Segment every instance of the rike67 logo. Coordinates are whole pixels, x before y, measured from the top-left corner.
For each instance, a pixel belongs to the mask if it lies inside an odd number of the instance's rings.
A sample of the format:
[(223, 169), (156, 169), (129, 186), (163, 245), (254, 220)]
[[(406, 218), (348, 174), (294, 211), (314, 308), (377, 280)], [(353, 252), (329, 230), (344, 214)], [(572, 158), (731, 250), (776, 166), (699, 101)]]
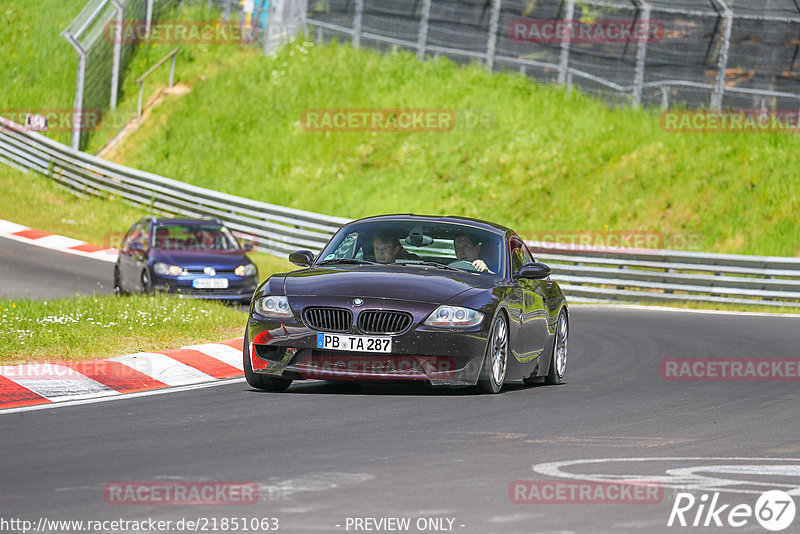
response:
[(712, 494), (704, 493), (698, 499), (691, 493), (678, 493), (672, 508), (667, 525), (671, 526), (714, 527), (712, 526), (739, 528), (750, 524), (753, 518), (764, 528), (770, 531), (781, 531), (789, 527), (793, 523), (796, 513), (796, 506), (791, 496), (786, 492), (779, 490), (770, 490), (760, 495), (753, 506), (744, 502), (734, 505), (728, 503), (723, 505), (720, 501), (720, 493), (716, 492)]

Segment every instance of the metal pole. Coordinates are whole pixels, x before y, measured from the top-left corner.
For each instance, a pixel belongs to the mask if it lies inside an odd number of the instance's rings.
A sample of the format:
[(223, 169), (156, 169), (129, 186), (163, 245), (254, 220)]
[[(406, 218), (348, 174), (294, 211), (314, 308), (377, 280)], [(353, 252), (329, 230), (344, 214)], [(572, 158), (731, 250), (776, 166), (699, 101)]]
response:
[(355, 10), (353, 24), (353, 29), (354, 31), (352, 39), (352, 43), (353, 47), (358, 48), (360, 47), (360, 43), (362, 28), (363, 9), (364, 5), (364, 0), (355, 0)]
[(264, 53), (265, 57), (269, 55), (271, 51), (271, 38), (273, 31), (273, 26), (275, 23), (276, 4), (275, 0), (270, 0), (268, 8), (268, 14), (264, 37)]
[(176, 57), (177, 53), (172, 55), (170, 73), (169, 83), (169, 87), (172, 88), (174, 85), (175, 63), (176, 61)]
[(425, 56), (425, 51), (427, 44), (428, 25), (431, 5), (431, 0), (423, 0), (423, 4), (419, 27), (418, 38), (418, 42), (417, 44), (418, 50), (417, 54), (419, 59), (423, 60)]
[(223, 22), (227, 23), (229, 21), (230, 17), (230, 6), (229, 1), (231, 0), (223, 0), (223, 11), (222, 16)]
[(488, 32), (487, 47), (486, 70), (490, 72), (493, 70), (497, 39), (497, 35), (499, 20), (500, 9), (502, 0), (492, 0), (491, 12)]
[(669, 88), (667, 87), (662, 87), (660, 88), (661, 92), (661, 106), (663, 110), (667, 110), (669, 106), (669, 99), (668, 92)]
[(137, 120), (141, 120), (143, 105), (143, 81), (139, 83), (138, 105), (137, 110)]
[(152, 21), (153, 11), (153, 0), (147, 0), (146, 17), (146, 36), (149, 37), (150, 35)]
[(118, 38), (114, 39), (113, 50), (112, 77), (111, 84), (110, 107), (112, 111), (116, 111), (119, 89), (119, 79), (121, 56), (121, 31), (124, 20), (124, 9), (120, 0), (110, 0), (116, 9), (116, 20), (119, 30)]
[(643, 24), (643, 28), (644, 38), (637, 44), (636, 63), (634, 79), (633, 107), (638, 109), (641, 105), (642, 95), (645, 72), (645, 63), (647, 51), (647, 45), (650, 38), (650, 26), (651, 6), (644, 0), (638, 0), (641, 10), (641, 16), (640, 20)]
[(73, 47), (77, 51), (79, 58), (77, 72), (76, 89), (73, 107), (73, 117), (71, 147), (75, 150), (80, 150), (81, 136), (81, 125), (86, 67), (86, 52), (69, 32), (66, 31), (61, 34)]
[(572, 31), (572, 20), (574, 16), (574, 0), (566, 0), (566, 10), (565, 21), (570, 25), (570, 29), (561, 44), (561, 51), (559, 65), (558, 83), (563, 85), (567, 82), (568, 64)]
[(729, 48), (732, 30), (733, 14), (725, 0), (716, 0), (720, 5), (723, 11), (724, 26), (723, 30), (721, 50), (719, 55), (715, 88), (711, 100), (711, 109), (717, 110), (721, 109), (723, 99)]

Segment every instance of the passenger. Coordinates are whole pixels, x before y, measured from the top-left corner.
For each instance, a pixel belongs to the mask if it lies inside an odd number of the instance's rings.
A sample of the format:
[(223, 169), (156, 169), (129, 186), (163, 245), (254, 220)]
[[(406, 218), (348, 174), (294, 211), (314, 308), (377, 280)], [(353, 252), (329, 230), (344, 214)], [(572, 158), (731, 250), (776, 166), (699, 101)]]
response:
[(458, 260), (469, 261), (476, 270), (480, 272), (487, 272), (491, 274), (496, 274), (490, 270), (485, 262), (479, 258), (481, 247), (480, 243), (476, 243), (473, 237), (468, 234), (462, 234), (455, 238), (454, 243), (455, 252)]

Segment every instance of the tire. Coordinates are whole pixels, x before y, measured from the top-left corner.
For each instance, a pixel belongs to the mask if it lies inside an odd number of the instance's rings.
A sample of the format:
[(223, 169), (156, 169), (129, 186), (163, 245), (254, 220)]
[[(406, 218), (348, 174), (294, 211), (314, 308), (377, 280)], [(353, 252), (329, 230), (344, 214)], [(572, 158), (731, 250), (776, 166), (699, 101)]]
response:
[(152, 294), (152, 280), (148, 269), (146, 267), (141, 274), (141, 285), (143, 294)]
[(508, 325), (505, 316), (501, 311), (494, 319), (487, 342), (486, 352), (478, 384), (478, 391), (482, 393), (495, 394), (500, 392), (504, 383), (508, 364)]
[(567, 361), (567, 353), (569, 329), (569, 321), (566, 313), (563, 309), (559, 315), (556, 325), (556, 331), (554, 334), (553, 350), (549, 369), (545, 381), (546, 384), (555, 385), (563, 383)]
[(248, 336), (247, 329), (244, 336), (243, 349), (243, 364), (246, 381), (251, 387), (265, 391), (276, 392), (281, 392), (286, 390), (292, 383), (292, 379), (288, 379), (276, 377), (265, 376), (254, 372), (252, 366), (250, 359), (249, 350)]
[(122, 288), (120, 279), (119, 266), (115, 265), (114, 269), (113, 288), (113, 293), (117, 296), (122, 296), (126, 294)]

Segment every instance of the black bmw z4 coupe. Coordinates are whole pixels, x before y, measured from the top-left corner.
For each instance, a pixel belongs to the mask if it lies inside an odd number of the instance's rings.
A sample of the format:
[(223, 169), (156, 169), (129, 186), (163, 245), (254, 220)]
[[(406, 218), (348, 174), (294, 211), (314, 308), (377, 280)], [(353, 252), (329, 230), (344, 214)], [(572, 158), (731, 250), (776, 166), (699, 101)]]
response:
[(564, 380), (569, 332), (569, 314), (565, 297), (557, 283), (550, 280), (550, 267), (535, 261), (522, 239), (512, 230), (496, 224), (468, 218), (403, 215), (378, 216), (355, 221), (341, 227), (317, 256), (306, 250), (290, 253), (290, 261), (303, 269), (271, 276), (257, 287), (251, 303), (243, 347), (243, 362), (247, 381), (253, 388), (283, 392), (294, 380), (420, 380), (435, 386), (475, 386), (484, 393), (498, 393), (507, 381), (558, 384)]

